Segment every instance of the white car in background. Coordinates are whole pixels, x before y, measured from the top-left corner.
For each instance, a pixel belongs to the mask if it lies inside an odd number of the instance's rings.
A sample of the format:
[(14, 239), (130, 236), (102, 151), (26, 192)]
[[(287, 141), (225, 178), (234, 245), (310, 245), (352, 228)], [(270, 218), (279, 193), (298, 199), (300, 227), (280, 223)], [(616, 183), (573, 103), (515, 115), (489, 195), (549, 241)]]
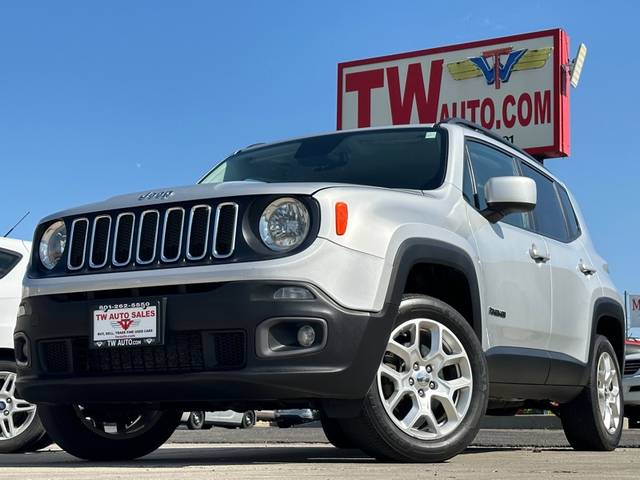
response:
[(14, 355), (13, 336), (19, 304), (21, 298), (22, 280), (30, 257), (30, 243), (25, 241), (0, 237), (0, 453), (12, 453), (38, 450), (52, 444), (37, 415), (35, 406), (19, 398), (15, 390), (16, 369)]
[(256, 422), (256, 412), (252, 410), (241, 412), (230, 410), (225, 411), (215, 411), (211, 412), (199, 411), (184, 412), (182, 416), (181, 422), (186, 425), (189, 430), (194, 430), (209, 429), (213, 427), (236, 428), (244, 429), (253, 427)]

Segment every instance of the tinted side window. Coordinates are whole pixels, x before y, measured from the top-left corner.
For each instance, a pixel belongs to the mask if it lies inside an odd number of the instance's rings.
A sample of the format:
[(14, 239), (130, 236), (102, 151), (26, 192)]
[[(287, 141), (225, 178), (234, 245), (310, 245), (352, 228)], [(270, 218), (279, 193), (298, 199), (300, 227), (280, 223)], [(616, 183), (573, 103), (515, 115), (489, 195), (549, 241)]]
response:
[(465, 154), (464, 168), (463, 179), (463, 195), (466, 201), (473, 206), (475, 206), (474, 197), (474, 193), (468, 159)]
[(19, 261), (21, 257), (18, 255), (8, 251), (4, 250), (0, 250), (0, 278), (2, 278), (10, 272), (13, 268)]
[[(482, 143), (471, 141), (467, 141), (467, 148), (473, 171), (475, 182), (475, 190), (477, 194), (477, 202), (476, 207), (480, 210), (487, 208), (484, 189), (486, 183), (491, 177), (519, 175), (514, 159), (510, 156), (496, 149)], [(525, 215), (521, 213), (516, 213), (503, 217), (502, 222), (523, 228), (527, 226)]]
[(569, 235), (569, 240), (574, 240), (580, 236), (580, 229), (576, 214), (570, 200), (567, 192), (564, 188), (557, 184), (556, 184), (561, 203), (564, 211), (568, 229)]
[(535, 181), (537, 189), (537, 203), (533, 213), (536, 231), (541, 234), (558, 240), (565, 241), (568, 239), (568, 233), (564, 217), (556, 190), (555, 185), (553, 181), (529, 166), (523, 162), (522, 165), (522, 173)]

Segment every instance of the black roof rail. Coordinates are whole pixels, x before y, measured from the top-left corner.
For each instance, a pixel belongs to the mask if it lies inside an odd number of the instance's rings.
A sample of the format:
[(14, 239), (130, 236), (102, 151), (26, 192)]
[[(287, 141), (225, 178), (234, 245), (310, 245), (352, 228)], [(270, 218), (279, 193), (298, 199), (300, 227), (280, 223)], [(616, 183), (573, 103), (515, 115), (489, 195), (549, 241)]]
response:
[(258, 143), (254, 143), (241, 148), (233, 152), (233, 155), (237, 155), (239, 153), (254, 147), (268, 144), (265, 142), (256, 142)]
[(521, 148), (510, 142), (503, 137), (488, 129), (468, 120), (456, 117), (450, 117), (452, 118), (444, 119), (434, 126), (437, 126), (443, 124), (451, 124), (463, 126), (470, 129), (483, 134), (517, 151), (528, 158), (538, 163), (543, 164), (542, 160), (536, 158)]

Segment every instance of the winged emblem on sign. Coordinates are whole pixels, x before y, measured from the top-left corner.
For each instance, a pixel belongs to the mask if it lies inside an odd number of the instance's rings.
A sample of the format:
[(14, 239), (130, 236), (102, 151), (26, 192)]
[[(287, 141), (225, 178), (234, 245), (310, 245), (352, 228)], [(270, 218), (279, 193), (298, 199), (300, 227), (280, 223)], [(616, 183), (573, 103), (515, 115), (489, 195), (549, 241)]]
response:
[(128, 331), (131, 326), (137, 326), (140, 322), (139, 318), (138, 320), (122, 319), (123, 320), (115, 321), (111, 322), (111, 326), (116, 330), (119, 326), (123, 331)]
[(447, 69), (454, 80), (463, 80), (483, 76), (488, 85), (494, 85), (497, 90), (501, 84), (509, 81), (512, 72), (517, 71), (541, 68), (545, 66), (552, 52), (552, 47), (537, 49), (524, 49), (514, 50), (509, 47), (483, 52), (482, 56), (476, 56), (460, 61), (447, 64)]

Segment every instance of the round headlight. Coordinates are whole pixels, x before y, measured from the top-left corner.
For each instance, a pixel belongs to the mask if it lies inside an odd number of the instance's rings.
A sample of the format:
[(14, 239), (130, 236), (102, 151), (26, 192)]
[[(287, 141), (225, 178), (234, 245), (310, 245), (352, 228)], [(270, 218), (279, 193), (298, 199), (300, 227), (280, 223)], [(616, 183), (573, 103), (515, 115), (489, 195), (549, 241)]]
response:
[(284, 197), (273, 201), (264, 211), (261, 216), (259, 224), (259, 230), (261, 238), (264, 244), (270, 249), (277, 252), (283, 252), (291, 250), (300, 245), (306, 238), (309, 230), (310, 222), (309, 212), (302, 202), (296, 199)]
[(66, 227), (63, 221), (57, 221), (47, 228), (47, 229), (42, 236), (39, 245), (39, 255), (41, 263), (49, 270), (52, 270), (58, 263), (64, 252), (67, 240), (67, 236)]

